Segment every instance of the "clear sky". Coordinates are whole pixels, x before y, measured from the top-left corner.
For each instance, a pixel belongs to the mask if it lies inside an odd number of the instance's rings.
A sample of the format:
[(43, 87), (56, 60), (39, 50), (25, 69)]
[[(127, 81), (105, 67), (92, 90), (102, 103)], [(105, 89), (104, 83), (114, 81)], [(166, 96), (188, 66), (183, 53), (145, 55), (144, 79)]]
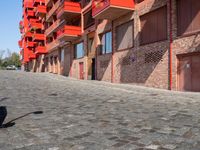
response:
[(21, 36), (19, 30), (19, 21), (21, 20), (22, 16), (22, 0), (1, 0), (0, 17), (0, 50), (4, 50), (9, 49), (12, 51), (19, 52), (20, 50), (18, 44), (18, 40), (19, 40)]

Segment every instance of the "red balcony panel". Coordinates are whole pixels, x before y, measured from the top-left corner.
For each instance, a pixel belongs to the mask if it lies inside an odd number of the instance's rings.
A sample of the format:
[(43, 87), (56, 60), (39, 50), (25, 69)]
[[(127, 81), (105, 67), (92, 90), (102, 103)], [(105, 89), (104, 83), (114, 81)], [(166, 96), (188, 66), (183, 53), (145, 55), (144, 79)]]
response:
[(39, 16), (44, 17), (46, 14), (47, 13), (46, 6), (40, 5), (38, 5), (35, 10), (36, 17), (37, 16)]
[(30, 23), (30, 28), (33, 29), (42, 29), (43, 28), (43, 24), (41, 23), (34, 22)]
[(57, 14), (57, 18), (61, 18), (61, 19), (65, 17), (66, 16), (69, 18), (71, 18), (79, 16), (81, 13), (81, 7), (80, 3), (76, 2), (70, 2), (64, 1), (66, 2), (63, 2), (62, 6), (58, 9)]
[(32, 10), (27, 10), (27, 17), (34, 17), (35, 16), (35, 12)]
[(29, 40), (26, 44), (26, 47), (29, 48), (35, 47), (36, 42), (31, 42)]
[(45, 39), (45, 35), (44, 34), (40, 34), (34, 33), (32, 37), (33, 37), (33, 41), (44, 41)]
[(28, 32), (25, 33), (24, 37), (32, 37), (33, 35), (33, 33), (32, 33), (28, 31)]
[(24, 2), (24, 8), (33, 8), (33, 2), (29, 2), (31, 1), (27, 2)]
[(29, 18), (29, 23), (35, 23), (39, 22), (39, 19), (35, 19), (31, 18), (30, 20)]
[(61, 43), (57, 40), (56, 40), (52, 41), (52, 42), (47, 44), (46, 47), (47, 51), (50, 52), (58, 48), (60, 44)]
[(36, 59), (36, 55), (33, 51), (29, 50), (28, 57), (30, 59)]
[(119, 17), (124, 15), (129, 12), (132, 12), (134, 9), (134, 0), (102, 0), (93, 0), (92, 3), (92, 14), (95, 19), (106, 19), (113, 20)]
[(64, 27), (57, 32), (57, 36), (59, 37), (57, 37), (59, 40), (72, 41), (78, 38), (79, 38), (79, 37), (81, 34), (81, 27), (77, 26), (73, 26), (65, 25)]
[(35, 49), (35, 54), (46, 54), (47, 52), (46, 47), (44, 46), (37, 46)]
[(28, 63), (30, 59), (29, 58), (29, 49), (25, 48), (24, 50), (23, 48), (23, 59), (26, 64), (27, 61)]
[(19, 47), (22, 48), (22, 40), (19, 40), (18, 43)]

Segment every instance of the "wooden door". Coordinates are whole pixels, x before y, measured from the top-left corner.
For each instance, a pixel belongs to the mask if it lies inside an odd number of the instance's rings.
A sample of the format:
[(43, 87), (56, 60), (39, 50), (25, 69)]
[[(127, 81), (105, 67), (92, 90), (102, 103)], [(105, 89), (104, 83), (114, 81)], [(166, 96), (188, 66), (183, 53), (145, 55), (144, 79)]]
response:
[(192, 54), (184, 56), (179, 57), (178, 70), (178, 86), (179, 90), (183, 91), (187, 91), (200, 92), (200, 54), (194, 53), (196, 54)]
[(84, 64), (85, 63), (81, 62), (79, 64), (79, 78), (82, 80), (84, 80)]
[(200, 55), (194, 55), (196, 56), (192, 56), (192, 65), (191, 67), (192, 71), (191, 69), (192, 73), (191, 71), (192, 85), (192, 91), (196, 92), (200, 92)]

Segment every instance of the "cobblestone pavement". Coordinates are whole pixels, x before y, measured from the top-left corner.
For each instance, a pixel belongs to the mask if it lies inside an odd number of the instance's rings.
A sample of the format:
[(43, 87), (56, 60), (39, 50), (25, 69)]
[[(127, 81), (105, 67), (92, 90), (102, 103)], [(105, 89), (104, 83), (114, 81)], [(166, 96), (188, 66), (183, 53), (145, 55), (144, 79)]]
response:
[(8, 111), (7, 122), (13, 119), (34, 111), (43, 111), (43, 114), (31, 114), (15, 121), (15, 125), (11, 127), (0, 129), (0, 150), (11, 150), (15, 149), (20, 150), (175, 150), (200, 150), (200, 94), (194, 93), (168, 92), (168, 91), (148, 88), (131, 85), (123, 85), (113, 84), (95, 81), (80, 81), (61, 76), (46, 73), (42, 74), (37, 74), (21, 72), (7, 71), (0, 71), (0, 105), (7, 106)]

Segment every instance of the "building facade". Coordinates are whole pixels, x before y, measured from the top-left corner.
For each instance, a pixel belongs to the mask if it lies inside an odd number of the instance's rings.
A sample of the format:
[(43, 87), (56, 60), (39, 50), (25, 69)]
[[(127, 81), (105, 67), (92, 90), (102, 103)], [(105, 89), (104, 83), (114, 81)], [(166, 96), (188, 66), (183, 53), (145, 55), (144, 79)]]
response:
[[(123, 83), (136, 84), (153, 87), (166, 89), (186, 91), (200, 91), (200, 4), (198, 0), (122, 0), (47, 0), (44, 2), (40, 0), (33, 0), (30, 10), (33, 10), (33, 14), (42, 24), (42, 29), (27, 32), (26, 27), (27, 22), (33, 21), (26, 14), (26, 8), (24, 11), (24, 20), (20, 22), (21, 31), (25, 35), (19, 43), (22, 47), (23, 62), (28, 70), (40, 72), (44, 71), (80, 79), (106, 81), (116, 83)], [(45, 40), (27, 38), (25, 33), (34, 34), (44, 34)], [(36, 43), (32, 49), (23, 46), (28, 40)], [(42, 13), (37, 13), (36, 8), (42, 7), (46, 10)], [(37, 48), (42, 46), (43, 49), (37, 53)], [(34, 58), (30, 57), (29, 51), (33, 52)]]

